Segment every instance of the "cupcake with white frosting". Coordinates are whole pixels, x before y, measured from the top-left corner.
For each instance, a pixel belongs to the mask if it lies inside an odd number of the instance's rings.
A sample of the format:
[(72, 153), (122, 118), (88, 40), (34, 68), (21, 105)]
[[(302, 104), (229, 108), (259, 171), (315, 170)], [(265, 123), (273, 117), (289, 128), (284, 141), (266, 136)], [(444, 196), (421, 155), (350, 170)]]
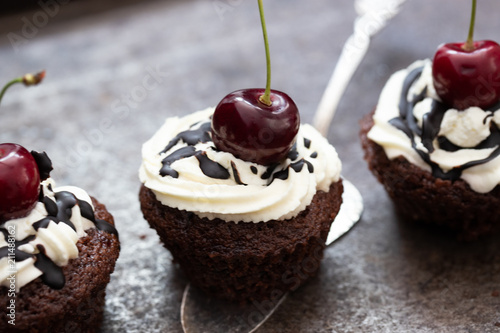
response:
[(395, 206), (404, 218), (444, 226), (458, 233), (459, 237), (465, 239), (474, 239), (483, 234), (488, 233), (500, 225), (500, 214), (498, 208), (500, 201), (500, 121), (500, 101), (488, 107), (471, 106), (458, 110), (444, 103), (435, 91), (432, 72), (432, 60), (416, 61), (407, 68), (393, 74), (383, 89), (374, 112), (366, 116), (361, 123), (361, 137), (366, 159), (372, 171), (383, 185), (394, 202)]
[(119, 254), (119, 241), (113, 218), (104, 206), (81, 189), (74, 186), (56, 187), (54, 181), (47, 176), (52, 168), (47, 155), (32, 152), (37, 160), (41, 177), (39, 197), (32, 209), (19, 217), (2, 219), (0, 226), (0, 295), (1, 313), (0, 332), (96, 332), (102, 320), (105, 290)]
[(212, 140), (211, 121), (214, 107), (179, 118), (169, 118), (153, 137), (143, 145), (142, 154), (143, 159), (139, 174), (142, 185), (140, 193), (141, 207), (145, 218), (158, 233), (162, 241), (192, 283), (210, 294), (232, 300), (244, 301), (274, 298), (298, 287), (317, 272), (330, 226), (338, 211), (342, 200), (341, 163), (334, 148), (310, 125), (301, 125), (295, 143), (283, 161), (266, 166), (240, 159), (230, 153), (217, 149)]

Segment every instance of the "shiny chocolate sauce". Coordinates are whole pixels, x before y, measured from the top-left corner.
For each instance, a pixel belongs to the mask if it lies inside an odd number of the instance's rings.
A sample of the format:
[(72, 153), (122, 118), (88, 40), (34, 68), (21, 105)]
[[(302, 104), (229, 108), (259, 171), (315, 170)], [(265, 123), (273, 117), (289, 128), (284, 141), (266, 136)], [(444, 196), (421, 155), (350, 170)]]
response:
[(51, 161), (46, 152), (44, 152), (40, 153), (35, 151), (31, 151), (31, 154), (34, 158), (39, 170), (40, 176), (41, 181), (45, 180), (50, 177), (50, 173), (53, 169)]
[[(414, 107), (427, 97), (427, 87), (421, 92), (408, 98), (409, 91), (412, 86), (420, 77), (423, 70), (423, 66), (411, 71), (404, 80), (399, 102), (399, 116), (390, 120), (389, 123), (406, 134), (411, 141), (412, 147), (419, 155), (431, 168), (433, 176), (442, 179), (455, 180), (459, 179), (464, 169), (489, 162), (500, 154), (500, 131), (494, 122), (491, 122), (490, 134), (488, 138), (471, 149), (481, 149), (498, 147), (486, 158), (469, 162), (447, 171), (442, 170), (439, 165), (431, 160), (430, 155), (434, 150), (434, 142), (437, 142), (439, 149), (451, 152), (466, 148), (455, 145), (446, 138), (439, 135), (442, 121), (445, 113), (450, 107), (436, 100), (434, 100), (431, 106), (431, 110), (423, 116), (422, 123), (422, 128), (420, 128), (413, 113)], [(416, 137), (420, 137), (421, 143), (427, 150), (427, 151), (418, 148)], [(500, 109), (500, 102), (487, 110), (494, 112)]]
[(45, 248), (41, 245), (37, 245), (37, 249), (39, 250), (39, 253), (35, 255), (36, 257), (35, 267), (44, 273), (41, 276), (42, 282), (54, 289), (58, 290), (63, 288), (65, 284), (65, 277), (61, 267), (57, 266), (49, 257), (45, 255)]
[[(91, 205), (84, 201), (77, 199), (73, 193), (65, 191), (55, 192), (55, 202), (48, 197), (43, 195), (42, 189), (39, 201), (43, 203), (48, 215), (44, 218), (32, 224), (32, 226), (37, 231), (41, 228), (47, 228), (50, 222), (61, 223), (65, 223), (76, 231), (74, 224), (70, 221), (72, 214), (72, 209), (75, 205), (79, 206), (82, 216), (93, 222), (97, 229), (119, 236), (115, 226), (103, 220), (96, 219)], [(19, 250), (19, 247), (35, 239), (35, 236), (30, 236), (25, 239), (15, 242), (15, 248), (14, 252), (16, 262), (20, 262), (30, 258), (36, 258), (35, 265), (42, 273), (41, 279), (45, 284), (54, 289), (60, 289), (64, 287), (65, 283), (65, 278), (61, 267), (57, 266), (50, 258), (46, 256), (44, 247), (41, 245), (37, 245), (39, 252), (38, 254), (29, 254)], [(0, 258), (8, 257), (9, 251), (8, 246), (0, 248)], [(0, 225), (0, 230), (3, 234), (5, 239), (9, 236), (6, 228)], [(52, 190), (50, 185), (48, 190)]]
[[(216, 179), (229, 179), (232, 174), (236, 183), (240, 185), (247, 185), (242, 182), (235, 163), (231, 160), (231, 171), (221, 165), (215, 161), (211, 160), (205, 152), (196, 149), (196, 144), (212, 142), (210, 133), (211, 129), (211, 122), (205, 122), (195, 129), (184, 131), (175, 136), (159, 154), (166, 153), (180, 142), (187, 144), (187, 146), (182, 147), (167, 155), (162, 161), (162, 167), (159, 172), (162, 177), (169, 176), (175, 178), (179, 178), (179, 173), (170, 166), (177, 160), (194, 156), (198, 161), (202, 173), (208, 177)], [(260, 177), (265, 180), (269, 180), (268, 186), (276, 179), (286, 180), (289, 176), (289, 170), (290, 168), (299, 173), (302, 169), (303, 165), (307, 165), (307, 169), (311, 173), (315, 172), (312, 164), (304, 159), (298, 160), (299, 156), (295, 142), (287, 156), (292, 162), (284, 168), (277, 164), (271, 164)], [(311, 140), (304, 138), (304, 146), (309, 150), (311, 146)], [(254, 166), (250, 166), (251, 173), (258, 175), (258, 169)], [(310, 157), (317, 158), (318, 152), (311, 152)], [(200, 123), (194, 123), (190, 128), (196, 127)]]

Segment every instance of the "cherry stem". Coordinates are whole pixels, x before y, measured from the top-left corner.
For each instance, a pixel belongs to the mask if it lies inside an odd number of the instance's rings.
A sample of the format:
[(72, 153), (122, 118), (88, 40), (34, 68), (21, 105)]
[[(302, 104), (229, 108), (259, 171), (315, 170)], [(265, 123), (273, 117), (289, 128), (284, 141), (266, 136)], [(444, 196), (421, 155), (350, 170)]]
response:
[(22, 77), (17, 78), (10, 81), (3, 87), (0, 93), (0, 103), (5, 93), (11, 86), (19, 83), (23, 83), (26, 86), (36, 85), (42, 81), (45, 76), (45, 71), (41, 71), (41, 72), (34, 74), (26, 74)]
[(471, 17), (469, 31), (467, 40), (463, 48), (467, 51), (473, 51), (474, 49), (474, 43), (473, 39), (475, 22), (476, 10), (476, 6), (477, 0), (472, 0), (472, 4)]
[(271, 88), (271, 62), (270, 55), (268, 38), (267, 33), (265, 21), (263, 5), (262, 0), (258, 0), (259, 9), (264, 40), (266, 56), (267, 78), (266, 83), (266, 87), (264, 95), (260, 96), (259, 100), (263, 103), (268, 106), (273, 105), (270, 98)]
[(20, 77), (12, 80), (5, 85), (0, 93), (0, 103), (5, 93), (8, 89), (9, 88), (13, 85), (18, 83), (22, 83), (23, 82), (22, 77)]

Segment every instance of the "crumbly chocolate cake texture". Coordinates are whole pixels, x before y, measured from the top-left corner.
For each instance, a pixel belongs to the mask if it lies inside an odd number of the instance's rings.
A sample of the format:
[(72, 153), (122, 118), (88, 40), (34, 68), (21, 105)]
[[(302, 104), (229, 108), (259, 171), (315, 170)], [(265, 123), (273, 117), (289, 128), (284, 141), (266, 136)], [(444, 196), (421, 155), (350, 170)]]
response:
[[(59, 290), (54, 289), (43, 283), (41, 277), (27, 284), (16, 293), (15, 302), (15, 325), (8, 324), (7, 307), (11, 299), (8, 295), (8, 288), (0, 286), (0, 332), (11, 333), (27, 332), (34, 333), (89, 333), (98, 332), (102, 319), (106, 285), (110, 280), (110, 274), (114, 271), (115, 263), (119, 255), (120, 247), (117, 235), (96, 228), (86, 230), (87, 235), (79, 239), (77, 245), (79, 256), (69, 261), (68, 265), (62, 267), (66, 282), (63, 288)], [(92, 197), (95, 217), (114, 225), (113, 217), (106, 209), (104, 205)]]
[(364, 117), (360, 123), (360, 137), (364, 153), (364, 157), (368, 164), (370, 169), (384, 187), (394, 203), (396, 209), (403, 219), (442, 226), (452, 230), (456, 233), (459, 239), (468, 241), (477, 239), (481, 235), (489, 233), (500, 227), (500, 186), (496, 186), (490, 193), (480, 193), (473, 191), (463, 179), (451, 180), (446, 180), (435, 177), (429, 172), (414, 165), (401, 156), (392, 160), (388, 159), (382, 147), (368, 138), (367, 134), (373, 126), (373, 112)]
[(294, 218), (280, 221), (276, 220), (256, 223), (250, 222), (228, 222), (218, 219), (201, 218), (191, 212), (166, 206), (159, 202), (151, 190), (142, 185), (139, 194), (142, 211), (146, 220), (157, 232), (165, 247), (172, 253), (174, 261), (178, 263), (185, 274), (193, 284), (208, 294), (238, 302), (255, 301), (277, 297), (290, 290), (296, 289), (317, 273), (324, 251), (326, 239), (332, 222), (340, 209), (343, 188), (341, 179), (331, 185), (328, 192), (318, 191), (309, 206)]

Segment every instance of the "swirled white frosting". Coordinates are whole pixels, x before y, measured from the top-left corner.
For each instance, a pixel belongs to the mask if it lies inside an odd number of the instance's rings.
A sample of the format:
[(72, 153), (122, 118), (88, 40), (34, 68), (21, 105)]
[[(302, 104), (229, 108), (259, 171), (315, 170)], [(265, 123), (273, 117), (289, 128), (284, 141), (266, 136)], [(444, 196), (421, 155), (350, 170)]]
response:
[[(14, 241), (21, 241), (31, 237), (35, 237), (25, 244), (20, 245), (17, 249), (29, 255), (35, 255), (39, 253), (38, 246), (43, 246), (46, 256), (59, 267), (67, 265), (69, 260), (78, 257), (78, 249), (76, 245), (79, 238), (86, 235), (85, 230), (95, 227), (93, 222), (82, 216), (79, 206), (75, 205), (72, 209), (70, 220), (74, 226), (75, 230), (65, 223), (61, 222), (57, 223), (51, 221), (47, 227), (41, 227), (37, 230), (32, 226), (49, 215), (43, 202), (39, 202), (28, 216), (8, 221), (2, 226), (9, 233), (7, 238), (0, 232), (0, 248), (13, 246)], [(35, 266), (36, 259), (33, 257), (20, 261), (3, 256), (0, 260), (0, 285), (10, 288), (11, 282), (15, 281), (16, 290), (18, 290), (44, 273)], [(55, 184), (50, 178), (42, 182), (43, 196), (56, 203), (55, 193), (65, 191), (72, 193), (78, 199), (86, 202), (93, 208), (91, 199), (85, 191), (76, 187), (68, 186), (51, 189)], [(12, 276), (16, 277), (12, 280)]]
[[(165, 153), (160, 153), (178, 133), (195, 128), (203, 123), (209, 122), (215, 108), (209, 108), (181, 118), (176, 117), (167, 119), (164, 124), (151, 139), (144, 143), (142, 150), (142, 164), (139, 171), (139, 178), (144, 185), (153, 191), (159, 201), (164, 205), (193, 212), (198, 216), (212, 219), (217, 218), (227, 221), (242, 222), (254, 222), (289, 219), (295, 216), (309, 205), (317, 190), (328, 191), (331, 184), (339, 180), (341, 168), (341, 164), (335, 149), (310, 125), (301, 125), (296, 142), (298, 155), (294, 162), (303, 158), (312, 165), (315, 171), (310, 173), (306, 164), (298, 173), (290, 167), (287, 179), (271, 178), (263, 179), (262, 175), (267, 172), (267, 167), (239, 159), (229, 153), (216, 150), (212, 141), (195, 144), (196, 150), (206, 152), (208, 158), (216, 162), (229, 171), (230, 175), (229, 179), (215, 179), (207, 176), (202, 172), (198, 160), (193, 156), (175, 161), (171, 166), (179, 173), (179, 177), (161, 176), (162, 160), (176, 150), (187, 145), (181, 141)], [(292, 161), (287, 159), (273, 171), (277, 172), (286, 169)]]
[[(414, 106), (413, 113), (416, 122), (421, 129), (424, 116), (430, 112), (433, 102), (440, 100), (434, 89), (432, 78), (432, 63), (429, 59), (415, 62), (407, 68), (399, 71), (392, 75), (382, 90), (374, 115), (374, 125), (368, 134), (368, 138), (383, 147), (389, 159), (393, 159), (399, 156), (403, 156), (410, 162), (427, 171), (431, 171), (431, 166), (417, 152), (415, 148), (429, 155), (431, 161), (438, 165), (440, 169), (446, 172), (470, 162), (487, 159), (497, 147), (479, 148), (478, 145), (491, 135), (491, 122), (500, 127), (500, 112), (486, 110), (476, 107), (470, 107), (466, 110), (460, 111), (451, 108), (445, 111), (439, 131), (438, 136), (446, 139), (459, 148), (454, 151), (442, 149), (436, 137), (432, 143), (433, 151), (429, 152), (422, 142), (422, 138), (415, 133), (415, 147), (413, 147), (411, 139), (401, 130), (389, 123), (393, 119), (399, 117), (399, 107), (400, 97), (405, 79), (412, 70), (423, 66), (423, 72), (411, 87), (407, 96), (408, 102), (413, 96), (423, 93), (423, 99)], [(467, 182), (474, 191), (481, 193), (487, 193), (500, 184), (500, 157), (498, 156), (484, 163), (463, 169), (460, 177)]]

